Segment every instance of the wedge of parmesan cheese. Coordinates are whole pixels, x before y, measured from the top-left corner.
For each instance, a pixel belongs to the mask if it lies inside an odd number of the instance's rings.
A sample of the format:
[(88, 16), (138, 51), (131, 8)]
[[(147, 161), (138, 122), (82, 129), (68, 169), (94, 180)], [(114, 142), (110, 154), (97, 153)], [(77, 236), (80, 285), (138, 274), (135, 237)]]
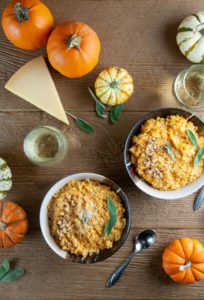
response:
[(41, 56), (34, 59), (27, 63), (16, 72), (9, 80), (5, 86), (5, 88), (11, 92), (27, 101), (61, 121), (67, 124), (69, 124), (68, 120), (61, 101), (53, 80), (50, 74), (44, 58)]

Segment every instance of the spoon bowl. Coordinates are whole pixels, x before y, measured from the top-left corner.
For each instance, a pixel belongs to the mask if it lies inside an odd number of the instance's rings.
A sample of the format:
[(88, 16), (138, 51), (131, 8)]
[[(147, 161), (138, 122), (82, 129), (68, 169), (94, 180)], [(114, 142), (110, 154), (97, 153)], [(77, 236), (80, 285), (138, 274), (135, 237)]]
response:
[(137, 251), (134, 252), (139, 252), (137, 249), (141, 248), (141, 250), (146, 249), (153, 245), (156, 239), (156, 232), (153, 230), (145, 230), (138, 235), (135, 240), (135, 250), (137, 250)]
[(107, 283), (107, 287), (111, 287), (116, 283), (123, 273), (135, 255), (136, 254), (141, 251), (148, 248), (153, 245), (156, 240), (156, 232), (153, 230), (146, 230), (137, 235), (134, 241), (134, 250), (128, 257), (125, 262), (116, 269), (109, 278)]

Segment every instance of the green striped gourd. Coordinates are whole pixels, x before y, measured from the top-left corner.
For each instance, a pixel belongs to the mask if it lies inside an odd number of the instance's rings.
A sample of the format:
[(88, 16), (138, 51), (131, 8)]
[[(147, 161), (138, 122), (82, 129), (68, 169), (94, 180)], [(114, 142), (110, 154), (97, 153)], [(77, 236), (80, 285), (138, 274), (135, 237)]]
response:
[(0, 200), (4, 199), (6, 196), (8, 192), (11, 188), (12, 186), (12, 175), (11, 170), (7, 164), (6, 161), (1, 158), (0, 159)]
[(185, 18), (178, 27), (176, 40), (179, 47), (184, 56), (189, 60), (194, 63), (204, 63), (204, 11), (200, 11), (200, 12), (191, 15)]

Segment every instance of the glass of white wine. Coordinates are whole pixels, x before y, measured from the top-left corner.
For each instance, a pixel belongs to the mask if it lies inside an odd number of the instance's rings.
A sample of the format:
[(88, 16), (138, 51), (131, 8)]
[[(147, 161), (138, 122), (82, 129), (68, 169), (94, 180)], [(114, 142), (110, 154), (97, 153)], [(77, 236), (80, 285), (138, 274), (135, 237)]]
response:
[(67, 153), (68, 147), (68, 142), (66, 137), (64, 133), (58, 129), (51, 126), (40, 126), (31, 130), (26, 136), (24, 140), (24, 151), (29, 160), (35, 164), (41, 166), (51, 166), (62, 161), (65, 157)]
[(189, 68), (184, 70), (180, 73), (178, 75), (174, 83), (174, 89), (175, 95), (178, 101), (180, 102), (184, 105), (191, 108), (196, 108), (204, 106), (204, 64), (196, 64), (198, 65), (193, 65)]

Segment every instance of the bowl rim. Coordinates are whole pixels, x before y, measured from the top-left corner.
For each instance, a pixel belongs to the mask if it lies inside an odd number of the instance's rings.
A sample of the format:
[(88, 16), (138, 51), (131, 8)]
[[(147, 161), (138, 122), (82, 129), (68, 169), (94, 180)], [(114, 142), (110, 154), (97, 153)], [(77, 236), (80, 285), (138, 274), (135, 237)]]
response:
[[(113, 181), (105, 176), (94, 173), (88, 173), (84, 172), (82, 173), (75, 173), (67, 176), (56, 182), (48, 191), (44, 197), (41, 204), (39, 218), (41, 231), (43, 236), (45, 240), (48, 245), (56, 254), (64, 259), (69, 259), (72, 255), (67, 251), (61, 249), (56, 243), (50, 232), (48, 221), (47, 207), (52, 198), (54, 194), (58, 191), (71, 180), (78, 180), (91, 179), (108, 185), (108, 182), (113, 189), (117, 192), (122, 194), (123, 196), (122, 200), (126, 202), (126, 208), (127, 222), (120, 239), (116, 242), (120, 242), (119, 248), (111, 249), (105, 249), (99, 252), (99, 254), (94, 256), (96, 257), (94, 261), (85, 261), (86, 257), (79, 260), (76, 259), (71, 261), (82, 263), (95, 263), (106, 259), (111, 256), (120, 249), (126, 240), (128, 236), (131, 226), (131, 213), (132, 209), (128, 198), (121, 188)], [(112, 249), (112, 253), (100, 258), (98, 255), (103, 251), (107, 250), (111, 250)], [(76, 258), (80, 256), (74, 255)]]
[[(169, 110), (169, 115), (175, 115), (177, 111), (177, 113), (184, 113), (189, 114), (192, 118), (196, 118), (204, 127), (204, 122), (197, 116), (194, 113), (184, 109), (178, 108), (169, 108), (163, 108), (157, 109), (147, 113), (137, 120), (137, 121), (133, 126), (129, 132), (128, 136), (125, 142), (124, 153), (124, 160), (125, 168), (129, 176), (133, 182), (140, 190), (149, 195), (157, 199), (170, 200), (175, 200), (186, 197), (192, 194), (198, 190), (203, 186), (203, 181), (204, 174), (203, 174), (193, 182), (177, 190), (165, 191), (161, 191), (152, 187), (142, 179), (134, 172), (130, 171), (130, 165), (132, 165), (128, 159), (129, 155), (128, 153), (129, 149), (129, 145), (134, 133), (139, 126), (141, 127), (144, 123), (149, 117), (156, 118), (156, 113), (164, 112), (168, 113)], [(176, 112), (171, 114), (171, 111)], [(155, 116), (152, 116), (153, 113)]]

